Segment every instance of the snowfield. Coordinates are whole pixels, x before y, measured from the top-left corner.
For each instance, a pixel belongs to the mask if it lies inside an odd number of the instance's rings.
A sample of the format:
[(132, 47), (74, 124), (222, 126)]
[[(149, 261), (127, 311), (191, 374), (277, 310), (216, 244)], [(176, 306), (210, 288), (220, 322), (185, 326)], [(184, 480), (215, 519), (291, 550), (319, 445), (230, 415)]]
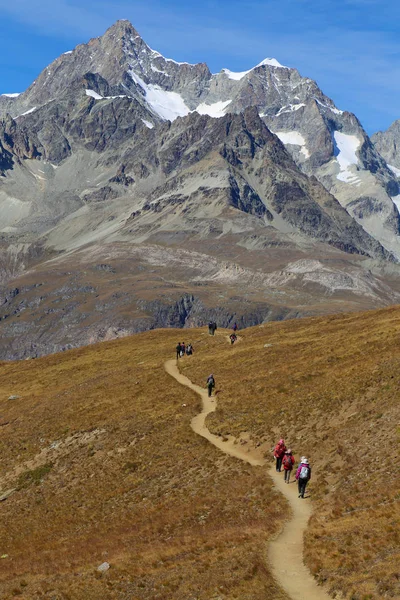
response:
[(333, 135), (335, 147), (335, 151), (336, 159), (339, 165), (340, 171), (337, 177), (337, 179), (346, 183), (357, 184), (362, 181), (349, 169), (353, 165), (358, 165), (358, 158), (356, 153), (362, 143), (360, 141), (356, 136), (342, 133), (336, 130)]
[(147, 84), (130, 69), (129, 74), (135, 83), (141, 87), (144, 93), (146, 101), (150, 106), (154, 113), (163, 119), (172, 121), (179, 117), (187, 116), (191, 111), (186, 105), (182, 97), (177, 92), (165, 91), (159, 86), (151, 84)]
[(220, 101), (210, 105), (203, 103), (198, 106), (195, 111), (202, 115), (208, 115), (212, 117), (217, 118), (223, 117), (226, 113), (226, 109), (228, 105), (233, 101), (229, 100), (224, 102)]
[(301, 133), (295, 131), (287, 132), (279, 131), (274, 133), (281, 141), (285, 145), (294, 145), (301, 146), (301, 152), (305, 158), (309, 158), (310, 154), (306, 146), (306, 141)]

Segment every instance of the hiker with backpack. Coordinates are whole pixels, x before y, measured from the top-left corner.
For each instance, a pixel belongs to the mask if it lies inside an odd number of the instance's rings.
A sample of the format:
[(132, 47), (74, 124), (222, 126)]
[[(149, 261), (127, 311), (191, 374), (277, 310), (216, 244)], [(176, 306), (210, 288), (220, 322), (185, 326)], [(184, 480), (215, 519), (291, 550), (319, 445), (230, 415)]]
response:
[(283, 439), (281, 439), (276, 445), (274, 451), (274, 456), (276, 459), (276, 471), (281, 473), (281, 469), (283, 457), (286, 451), (286, 447)]
[(232, 346), (237, 340), (237, 337), (235, 333), (230, 334), (230, 340)]
[(287, 449), (283, 457), (282, 463), (284, 470), (284, 479), (285, 483), (289, 484), (290, 483), (290, 479), (291, 471), (292, 471), (295, 460), (294, 456), (293, 455), (291, 449)]
[(184, 342), (182, 342), (181, 345), (181, 357), (185, 356), (185, 353), (186, 347)]
[(181, 351), (182, 349), (180, 341), (176, 347), (176, 357), (178, 360), (181, 356)]
[(296, 473), (296, 479), (298, 483), (299, 498), (304, 498), (305, 491), (309, 480), (311, 479), (311, 468), (308, 460), (306, 457), (302, 457)]
[(189, 343), (186, 348), (186, 352), (187, 356), (191, 356), (193, 354), (194, 350), (193, 345), (190, 343)]
[(213, 388), (215, 388), (215, 380), (213, 374), (210, 374), (210, 375), (207, 380), (207, 385), (206, 383), (208, 390), (208, 397), (211, 397)]

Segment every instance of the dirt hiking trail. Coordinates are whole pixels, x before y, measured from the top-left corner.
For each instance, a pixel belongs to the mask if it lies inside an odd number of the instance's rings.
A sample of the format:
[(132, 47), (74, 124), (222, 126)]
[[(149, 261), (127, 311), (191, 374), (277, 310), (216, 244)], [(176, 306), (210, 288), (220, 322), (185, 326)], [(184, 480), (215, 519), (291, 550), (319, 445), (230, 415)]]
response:
[[(216, 396), (209, 398), (206, 389), (194, 384), (185, 376), (180, 373), (177, 366), (176, 360), (170, 360), (165, 363), (165, 371), (181, 384), (195, 391), (202, 399), (202, 412), (192, 419), (191, 426), (194, 432), (205, 438), (223, 452), (246, 462), (253, 466), (266, 466), (275, 486), (288, 500), (292, 512), (291, 519), (285, 523), (281, 532), (269, 545), (269, 563), (271, 571), (277, 582), (293, 600), (333, 600), (330, 596), (318, 585), (303, 562), (303, 535), (312, 512), (310, 502), (298, 498), (296, 483), (285, 484), (283, 480), (283, 473), (276, 473), (275, 464), (270, 464), (257, 449), (249, 449), (239, 445), (234, 437), (225, 441), (219, 436), (212, 434), (205, 425), (206, 416), (216, 410)], [(294, 471), (291, 479), (294, 481)]]

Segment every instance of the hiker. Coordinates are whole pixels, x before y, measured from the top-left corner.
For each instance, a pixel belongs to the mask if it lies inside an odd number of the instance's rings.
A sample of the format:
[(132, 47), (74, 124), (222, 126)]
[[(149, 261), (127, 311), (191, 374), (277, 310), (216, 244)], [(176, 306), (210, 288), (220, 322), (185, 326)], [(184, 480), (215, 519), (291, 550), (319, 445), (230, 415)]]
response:
[(214, 330), (213, 328), (214, 324), (211, 320), (208, 325), (208, 329), (209, 335), (214, 335)]
[(207, 380), (207, 385), (206, 383), (208, 390), (208, 397), (211, 397), (212, 395), (212, 389), (215, 388), (215, 380), (213, 374), (210, 374), (210, 375)]
[(290, 483), (290, 479), (291, 471), (292, 471), (295, 460), (291, 449), (287, 449), (284, 455), (282, 460), (282, 464), (284, 469), (284, 481), (288, 484)]
[(181, 346), (180, 341), (176, 347), (176, 356), (177, 354), (176, 358), (179, 359), (181, 356)]
[(296, 473), (296, 479), (298, 483), (299, 498), (304, 498), (306, 487), (311, 477), (311, 468), (308, 460), (306, 457), (302, 457)]
[(216, 322), (211, 322), (211, 330), (210, 334), (213, 335), (214, 335), (216, 330), (217, 330), (217, 326)]
[(191, 343), (189, 343), (186, 348), (186, 352), (187, 356), (191, 356), (192, 355), (194, 351), (193, 347)]
[(182, 358), (185, 354), (186, 347), (184, 342), (182, 342), (181, 345), (181, 356)]
[(276, 471), (281, 473), (281, 469), (283, 457), (286, 451), (286, 447), (283, 439), (281, 439), (276, 445), (274, 451), (274, 456), (276, 459)]
[(230, 336), (231, 345), (233, 345), (237, 339), (237, 337), (235, 333), (232, 333)]
[(233, 329), (234, 333), (237, 331), (238, 327), (237, 323), (235, 322), (233, 326)]

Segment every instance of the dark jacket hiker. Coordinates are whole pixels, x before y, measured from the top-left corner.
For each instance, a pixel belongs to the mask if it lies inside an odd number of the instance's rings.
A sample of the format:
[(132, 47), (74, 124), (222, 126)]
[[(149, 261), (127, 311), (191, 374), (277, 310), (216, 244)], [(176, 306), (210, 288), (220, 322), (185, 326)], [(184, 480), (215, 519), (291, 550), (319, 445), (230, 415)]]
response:
[(213, 388), (215, 388), (215, 380), (213, 375), (211, 374), (208, 378), (207, 380), (208, 396), (211, 397)]

